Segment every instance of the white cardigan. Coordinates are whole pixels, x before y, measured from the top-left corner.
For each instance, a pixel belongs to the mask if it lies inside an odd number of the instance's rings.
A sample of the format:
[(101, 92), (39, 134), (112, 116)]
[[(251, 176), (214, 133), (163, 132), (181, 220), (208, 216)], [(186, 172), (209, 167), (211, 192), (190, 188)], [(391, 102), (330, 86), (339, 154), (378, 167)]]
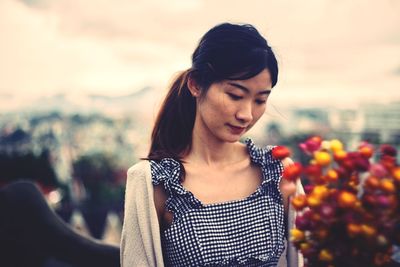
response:
[[(129, 169), (127, 173), (127, 178), (125, 198), (125, 209), (121, 240), (121, 267), (164, 267), (159, 224), (156, 209), (154, 203), (154, 196), (150, 165), (148, 161), (141, 161)], [(280, 267), (286, 266), (293, 267), (303, 266), (302, 259), (290, 242), (288, 248), (283, 252), (278, 265)], [(290, 205), (288, 217), (288, 229), (294, 228), (295, 211)], [(305, 194), (299, 180), (297, 186), (297, 194)]]

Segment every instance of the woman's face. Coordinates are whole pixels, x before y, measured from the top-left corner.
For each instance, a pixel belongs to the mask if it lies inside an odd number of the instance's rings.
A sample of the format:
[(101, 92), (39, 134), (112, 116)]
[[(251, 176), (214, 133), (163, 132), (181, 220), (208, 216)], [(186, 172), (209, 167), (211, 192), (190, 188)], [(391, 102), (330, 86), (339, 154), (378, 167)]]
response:
[(214, 138), (220, 141), (229, 142), (235, 142), (256, 123), (266, 110), (266, 103), (271, 90), (272, 85), (270, 73), (267, 69), (265, 69), (257, 75), (247, 80), (225, 80), (217, 83), (213, 83), (205, 95), (197, 99), (197, 106), (196, 119), (194, 129), (194, 134), (199, 134), (206, 138)]

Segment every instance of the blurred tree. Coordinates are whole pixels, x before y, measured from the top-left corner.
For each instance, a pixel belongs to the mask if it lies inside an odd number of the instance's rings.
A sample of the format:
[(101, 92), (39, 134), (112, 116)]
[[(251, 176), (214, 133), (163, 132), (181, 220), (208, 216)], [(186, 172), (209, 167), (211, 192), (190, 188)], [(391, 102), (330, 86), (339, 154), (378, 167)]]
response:
[(0, 168), (2, 171), (0, 177), (0, 183), (4, 184), (23, 179), (35, 181), (39, 183), (43, 187), (47, 187), (54, 188), (59, 186), (58, 180), (50, 160), (50, 154), (48, 150), (44, 150), (38, 157), (31, 152), (25, 154), (11, 153), (12, 154), (2, 153), (0, 155)]
[(8, 134), (3, 135), (0, 135), (0, 145), (3, 146), (17, 146), (23, 143), (26, 143), (31, 141), (31, 135), (25, 131), (19, 128), (14, 131)]
[(101, 238), (104, 228), (105, 221), (108, 211), (113, 210), (119, 212), (123, 209), (124, 193), (124, 184), (125, 172), (122, 172), (111, 156), (103, 153), (95, 153), (88, 155), (84, 155), (78, 158), (73, 164), (73, 173), (74, 179), (79, 179), (85, 188), (86, 193), (86, 197), (81, 204), (81, 210), (92, 235), (96, 238)]

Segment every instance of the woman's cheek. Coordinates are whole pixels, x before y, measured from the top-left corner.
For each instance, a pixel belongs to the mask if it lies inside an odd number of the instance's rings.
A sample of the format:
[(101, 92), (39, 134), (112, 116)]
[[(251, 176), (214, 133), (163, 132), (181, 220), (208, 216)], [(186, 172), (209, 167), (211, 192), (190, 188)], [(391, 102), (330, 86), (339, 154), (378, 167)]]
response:
[(265, 104), (264, 107), (260, 107), (260, 109), (256, 111), (254, 115), (253, 116), (253, 120), (254, 120), (253, 124), (255, 124), (262, 116), (265, 112), (266, 108), (265, 109)]

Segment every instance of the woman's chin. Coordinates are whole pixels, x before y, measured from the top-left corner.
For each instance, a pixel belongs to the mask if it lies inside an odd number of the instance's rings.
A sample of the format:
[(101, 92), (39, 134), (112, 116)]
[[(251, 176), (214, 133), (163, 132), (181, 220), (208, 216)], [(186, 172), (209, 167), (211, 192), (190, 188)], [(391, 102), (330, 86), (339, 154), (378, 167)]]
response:
[(222, 139), (226, 142), (233, 143), (240, 141), (240, 140), (243, 135), (244, 134), (236, 135), (230, 134), (228, 135), (224, 138)]

